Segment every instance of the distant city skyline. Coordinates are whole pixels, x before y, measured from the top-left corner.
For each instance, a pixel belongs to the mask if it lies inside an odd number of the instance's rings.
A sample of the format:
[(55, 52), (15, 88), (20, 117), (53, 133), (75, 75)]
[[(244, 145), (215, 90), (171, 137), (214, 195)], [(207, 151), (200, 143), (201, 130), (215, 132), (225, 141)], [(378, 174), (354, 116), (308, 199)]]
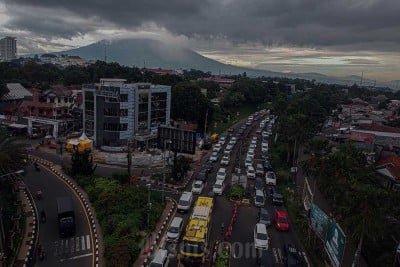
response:
[(51, 52), (60, 51), (82, 46), (105, 39), (136, 38), (144, 38), (159, 39), (184, 45), (210, 58), (233, 65), (283, 72), (307, 73), (312, 72), (341, 77), (364, 74), (365, 78), (382, 81), (400, 80), (400, 26), (398, 18), (400, 11), (400, 0), (346, 0), (272, 1), (258, 0), (249, 2), (237, 0), (206, 1), (182, 0), (164, 1), (160, 0), (138, 1), (117, 0), (112, 2), (103, 0), (70, 1), (32, 0), (0, 0), (0, 38), (7, 36), (16, 36), (18, 44), (18, 54)]

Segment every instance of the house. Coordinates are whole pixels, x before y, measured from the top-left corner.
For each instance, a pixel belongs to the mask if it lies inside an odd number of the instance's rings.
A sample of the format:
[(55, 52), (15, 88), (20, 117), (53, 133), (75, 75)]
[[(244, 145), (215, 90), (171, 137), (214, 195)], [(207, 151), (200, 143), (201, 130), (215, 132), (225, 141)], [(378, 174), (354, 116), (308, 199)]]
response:
[(22, 84), (16, 83), (7, 83), (6, 86), (8, 90), (8, 93), (7, 93), (0, 98), (0, 113), (4, 115), (17, 116), (17, 117), (21, 116), (19, 108), (22, 102), (26, 100), (32, 99), (32, 93), (21, 85)]
[(400, 191), (400, 157), (396, 155), (390, 155), (383, 158), (377, 162), (375, 166), (376, 172), (380, 174), (382, 179), (380, 179), (380, 180), (385, 187), (389, 189), (394, 189), (392, 190)]

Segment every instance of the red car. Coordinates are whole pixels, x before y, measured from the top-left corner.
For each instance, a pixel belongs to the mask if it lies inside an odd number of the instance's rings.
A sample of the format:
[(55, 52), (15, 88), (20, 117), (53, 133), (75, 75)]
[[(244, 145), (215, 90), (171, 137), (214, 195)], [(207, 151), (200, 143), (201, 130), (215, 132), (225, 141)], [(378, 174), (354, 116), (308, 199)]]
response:
[(276, 229), (282, 231), (288, 231), (289, 229), (289, 224), (287, 214), (283, 211), (276, 211), (274, 218), (275, 224)]

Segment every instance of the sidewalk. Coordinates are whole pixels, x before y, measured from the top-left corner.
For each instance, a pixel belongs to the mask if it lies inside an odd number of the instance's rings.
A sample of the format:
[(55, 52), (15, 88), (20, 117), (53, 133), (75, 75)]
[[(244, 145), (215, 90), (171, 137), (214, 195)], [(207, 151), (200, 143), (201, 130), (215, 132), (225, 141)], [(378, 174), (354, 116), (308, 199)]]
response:
[(28, 197), (28, 196), (23, 189), (20, 189), (18, 195), (21, 202), (24, 214), (26, 218), (25, 230), (24, 231), (24, 236), (19, 249), (17, 257), (15, 262), (15, 266), (19, 267), (26, 266), (30, 266), (24, 264), (27, 264), (28, 260), (34, 258), (34, 255), (31, 254), (35, 252), (36, 243), (35, 241), (37, 237), (38, 230), (36, 227), (36, 219), (34, 213), (35, 207), (31, 204), (33, 204)]
[[(351, 266), (353, 262), (354, 257), (356, 250), (357, 244), (351, 243), (349, 237), (345, 245), (345, 249), (341, 266)], [(323, 195), (315, 185), (315, 188), (312, 188), (314, 195), (314, 203), (328, 215), (331, 213), (331, 208), (328, 202)], [(299, 189), (300, 194), (302, 194), (305, 180), (302, 171), (301, 167), (298, 167), (298, 170), (296, 178), (296, 184)], [(300, 147), (297, 162), (301, 162), (308, 159), (310, 156), (304, 154), (304, 150)], [(365, 260), (361, 255), (358, 267), (367, 267), (368, 265)], [(349, 236), (349, 233), (346, 234)]]
[(166, 231), (171, 219), (173, 218), (176, 211), (177, 206), (174, 200), (170, 199), (166, 204), (166, 206), (156, 226), (154, 231), (153, 231), (145, 242), (136, 261), (134, 262), (133, 267), (137, 267), (144, 266), (148, 265), (151, 261), (151, 257), (158, 249), (162, 245), (163, 237)]

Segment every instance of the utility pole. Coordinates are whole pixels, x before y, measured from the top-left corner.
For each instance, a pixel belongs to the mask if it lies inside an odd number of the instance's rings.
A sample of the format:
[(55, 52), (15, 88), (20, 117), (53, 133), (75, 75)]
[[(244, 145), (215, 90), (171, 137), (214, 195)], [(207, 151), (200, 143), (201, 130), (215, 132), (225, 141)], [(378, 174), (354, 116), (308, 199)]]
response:
[(151, 184), (146, 184), (146, 185), (148, 189), (148, 196), (147, 209), (148, 207), (147, 214), (147, 227), (149, 230), (150, 226), (150, 219), (151, 205), (152, 207), (151, 200)]
[(128, 155), (127, 153), (128, 173), (129, 177), (131, 177), (131, 173), (132, 157), (132, 149), (133, 143), (132, 141), (128, 141)]
[(169, 144), (172, 142), (169, 140), (164, 140), (163, 153), (163, 175), (162, 192), (162, 204), (164, 204), (165, 187), (166, 173), (166, 169), (165, 171), (166, 166), (165, 161), (166, 161), (166, 157), (167, 143)]

